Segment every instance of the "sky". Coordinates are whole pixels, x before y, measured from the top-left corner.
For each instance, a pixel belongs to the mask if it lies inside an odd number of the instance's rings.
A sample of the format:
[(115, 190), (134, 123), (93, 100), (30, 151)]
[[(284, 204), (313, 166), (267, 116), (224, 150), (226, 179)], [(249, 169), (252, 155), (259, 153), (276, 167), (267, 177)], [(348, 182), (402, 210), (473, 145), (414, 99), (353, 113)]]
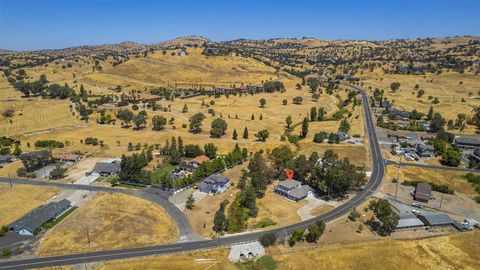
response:
[(115, 43), (127, 41), (149, 44), (188, 35), (198, 35), (217, 41), (245, 38), (256, 39), (266, 39), (280, 37), (312, 37), (329, 40), (338, 39), (375, 40), (406, 38), (460, 36), (467, 35), (480, 36), (480, 0), (316, 0), (290, 0), (243, 0), (232, 1), (192, 0), (173, 0), (163, 1), (141, 0), (134, 1), (118, 0), (0, 0), (0, 49), (25, 50), (53, 49), (84, 45)]

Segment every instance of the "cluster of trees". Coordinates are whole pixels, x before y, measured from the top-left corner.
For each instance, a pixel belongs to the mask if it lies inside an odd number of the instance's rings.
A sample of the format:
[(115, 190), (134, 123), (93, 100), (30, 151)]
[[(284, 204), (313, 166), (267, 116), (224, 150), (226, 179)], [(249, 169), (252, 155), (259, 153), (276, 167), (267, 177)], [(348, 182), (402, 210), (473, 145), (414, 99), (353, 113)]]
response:
[[(22, 152), (22, 151), (20, 147), (20, 141), (17, 141), (11, 138), (5, 136), (1, 136), (0, 139), (0, 154), (2, 155), (11, 154), (15, 156), (19, 156)], [(13, 151), (11, 150), (12, 146), (14, 146), (14, 147)]]
[(267, 81), (263, 84), (265, 91), (265, 92), (270, 93), (277, 92), (281, 92), (285, 91), (285, 87), (282, 81)]
[(317, 111), (317, 108), (315, 107), (311, 107), (310, 112), (310, 120), (311, 122), (318, 121), (324, 121), (326, 116), (326, 111), (323, 107), (319, 107)]
[(40, 148), (64, 148), (64, 143), (59, 141), (53, 140), (39, 140), (34, 143), (35, 147)]
[(297, 242), (306, 241), (310, 243), (316, 243), (320, 237), (324, 232), (326, 227), (325, 222), (321, 220), (319, 220), (314, 224), (308, 227), (308, 232), (304, 229), (297, 229), (293, 231), (290, 235), (288, 239), (288, 242), (289, 246), (293, 247)]
[(372, 201), (371, 201), (369, 205), (369, 209), (373, 211), (375, 218), (373, 217), (367, 221), (367, 225), (368, 225), (375, 231), (383, 236), (391, 235), (389, 234), (394, 230), (398, 223), (399, 217), (397, 213), (393, 209), (389, 203), (387, 199), (377, 199)]
[(146, 150), (148, 151), (143, 151), (139, 154), (136, 153), (131, 156), (122, 155), (121, 163), (120, 164), (121, 170), (119, 174), (120, 180), (128, 182), (133, 182), (137, 183), (150, 184), (151, 182), (151, 172), (144, 169), (144, 168), (153, 158), (152, 154), (151, 149)]
[(436, 154), (441, 156), (443, 158), (439, 161), (443, 164), (447, 166), (451, 166), (456, 167), (460, 165), (461, 159), (461, 154), (460, 150), (456, 148), (451, 145), (454, 139), (454, 134), (449, 133), (442, 129), (442, 130), (438, 131), (436, 136), (432, 143), (434, 147)]
[(52, 161), (52, 155), (50, 151), (48, 150), (42, 150), (33, 152), (26, 153), (22, 153), (19, 157), (21, 160), (23, 164), (26, 171), (27, 172), (32, 172), (45, 166), (51, 163)]
[(338, 144), (342, 141), (341, 140), (338, 134), (333, 132), (329, 134), (325, 132), (318, 132), (316, 133), (315, 134), (313, 140), (314, 143), (323, 143), (327, 138), (327, 142), (330, 144)]
[[(224, 170), (225, 169), (241, 163), (248, 157), (248, 152), (246, 148), (240, 149), (237, 143), (233, 150), (226, 155), (222, 156), (217, 156), (216, 151), (217, 149), (213, 143), (205, 144), (203, 153), (211, 159), (211, 160), (203, 162), (195, 172), (191, 175), (177, 179), (172, 179), (170, 175), (166, 175), (159, 180), (161, 186), (168, 189), (176, 189), (191, 185), (206, 177)], [(185, 156), (197, 156), (202, 153), (201, 149), (196, 145), (185, 145), (184, 150)], [(170, 146), (168, 155), (171, 155), (171, 151), (175, 148)], [(176, 151), (180, 151), (179, 146)]]

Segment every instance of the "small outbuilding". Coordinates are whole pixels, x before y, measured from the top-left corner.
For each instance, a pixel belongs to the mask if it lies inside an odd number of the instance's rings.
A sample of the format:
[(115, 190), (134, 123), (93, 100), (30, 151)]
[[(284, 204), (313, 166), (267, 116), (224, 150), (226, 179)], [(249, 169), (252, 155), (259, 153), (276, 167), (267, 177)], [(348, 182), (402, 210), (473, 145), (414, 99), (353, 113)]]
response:
[(426, 183), (418, 183), (416, 187), (414, 197), (415, 200), (427, 203), (428, 201), (431, 197), (431, 192), (432, 190), (430, 185)]

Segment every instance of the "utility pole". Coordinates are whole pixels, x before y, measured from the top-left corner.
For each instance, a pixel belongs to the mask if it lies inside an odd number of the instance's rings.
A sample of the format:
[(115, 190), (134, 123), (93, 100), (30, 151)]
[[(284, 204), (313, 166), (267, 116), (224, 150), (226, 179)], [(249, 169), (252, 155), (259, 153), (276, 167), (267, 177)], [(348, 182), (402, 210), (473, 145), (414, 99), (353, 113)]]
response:
[(88, 251), (90, 250), (90, 240), (88, 228), (88, 224), (86, 223), (85, 222), (86, 233), (88, 246), (88, 250), (86, 253), (85, 251), (84, 264), (85, 270), (89, 269), (87, 268), (86, 259)]
[(10, 187), (13, 187), (11, 179), (9, 172), (8, 175)]
[(442, 193), (441, 195), (440, 206), (439, 208), (440, 210), (442, 205), (443, 199), (444, 194)]
[[(399, 171), (397, 174), (397, 180), (395, 194), (395, 198), (397, 198), (398, 189), (399, 183)], [(402, 156), (400, 156), (400, 159), (398, 167), (398, 168), (400, 172), (401, 164)]]

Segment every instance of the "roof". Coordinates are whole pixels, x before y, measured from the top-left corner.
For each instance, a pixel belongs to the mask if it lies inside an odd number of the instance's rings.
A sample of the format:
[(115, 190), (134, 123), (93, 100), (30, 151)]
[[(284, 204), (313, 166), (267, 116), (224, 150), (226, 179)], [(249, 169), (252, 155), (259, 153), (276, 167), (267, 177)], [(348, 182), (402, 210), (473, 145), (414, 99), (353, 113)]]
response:
[(98, 173), (110, 173), (115, 172), (115, 173), (120, 171), (120, 165), (121, 164), (117, 163), (98, 162), (97, 162), (93, 170), (94, 171)]
[(299, 199), (306, 197), (311, 190), (311, 188), (307, 185), (302, 185), (301, 187), (297, 188), (295, 188), (288, 193), (289, 196)]
[(80, 156), (82, 155), (72, 154), (55, 154), (54, 153), (53, 158), (57, 159), (66, 160), (77, 160), (82, 157)]
[(286, 180), (282, 181), (277, 185), (283, 187), (289, 190), (294, 188), (302, 184), (298, 181), (294, 180)]
[(12, 155), (8, 154), (4, 155), (0, 155), (0, 162), (5, 162), (10, 161), (13, 157)]
[(427, 151), (434, 151), (434, 147), (433, 145), (423, 144), (419, 144), (417, 147), (418, 150), (422, 152)]
[(415, 191), (415, 199), (429, 200), (431, 196), (431, 187), (429, 184), (425, 183), (419, 183), (416, 188)]
[(429, 213), (423, 213), (418, 215), (417, 217), (423, 222), (427, 225), (432, 226), (444, 225), (448, 225), (453, 224), (453, 221), (447, 214), (441, 213), (427, 212)]
[(26, 228), (33, 232), (37, 229), (41, 227), (44, 223), (54, 218), (63, 211), (71, 205), (71, 201), (64, 199), (57, 202), (52, 202), (36, 209), (30, 212), (14, 222), (9, 227), (16, 228)]
[(397, 224), (396, 228), (406, 228), (415, 227), (424, 226), (424, 223), (419, 219), (418, 219), (416, 215), (412, 213), (401, 213), (399, 216), (398, 224)]
[(179, 169), (184, 170), (194, 170), (197, 168), (195, 167), (194, 166), (190, 164), (185, 162), (186, 161), (182, 161), (178, 166)]
[(461, 136), (454, 138), (456, 144), (457, 143), (462, 144), (475, 145), (480, 145), (480, 139), (476, 137)]
[(198, 156), (191, 160), (191, 162), (196, 162), (200, 164), (201, 164), (206, 161), (209, 161), (210, 159), (210, 158), (204, 155), (200, 155), (202, 156)]
[(213, 184), (222, 184), (222, 185), (230, 181), (229, 180), (227, 177), (220, 174), (214, 174), (204, 179), (202, 182), (205, 182)]

